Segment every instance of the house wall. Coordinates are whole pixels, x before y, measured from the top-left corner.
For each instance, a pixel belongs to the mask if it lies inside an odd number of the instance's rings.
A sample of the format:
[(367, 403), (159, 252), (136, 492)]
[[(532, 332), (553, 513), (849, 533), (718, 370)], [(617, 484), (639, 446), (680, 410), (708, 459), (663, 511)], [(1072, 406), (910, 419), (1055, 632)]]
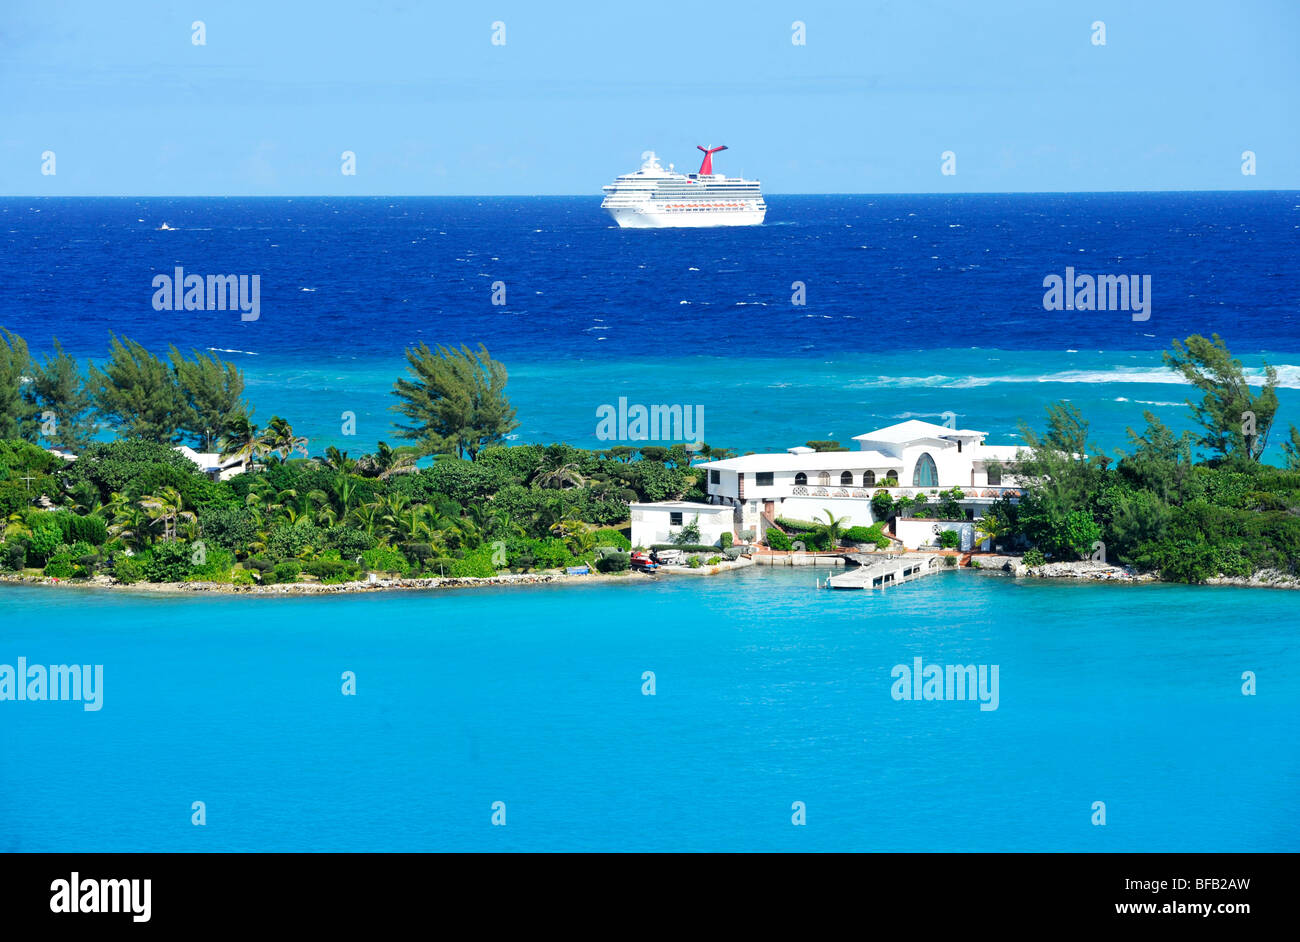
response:
[[(961, 534), (962, 540), (960, 546), (964, 551), (976, 548), (977, 536), (974, 523), (969, 521), (939, 521), (921, 518), (908, 518), (896, 520), (896, 535), (908, 549), (913, 549), (926, 545), (934, 545), (937, 540), (936, 526), (940, 531), (954, 530)], [(987, 548), (986, 540), (982, 548)]]
[(683, 528), (670, 523), (671, 513), (682, 512), (683, 525), (688, 524), (698, 515), (698, 524), (700, 531), (700, 543), (707, 545), (719, 545), (722, 533), (733, 533), (733, 508), (722, 505), (701, 505), (697, 508), (661, 507), (641, 504), (631, 506), (631, 541), (634, 547), (649, 547), (654, 544), (671, 542), (672, 536)]

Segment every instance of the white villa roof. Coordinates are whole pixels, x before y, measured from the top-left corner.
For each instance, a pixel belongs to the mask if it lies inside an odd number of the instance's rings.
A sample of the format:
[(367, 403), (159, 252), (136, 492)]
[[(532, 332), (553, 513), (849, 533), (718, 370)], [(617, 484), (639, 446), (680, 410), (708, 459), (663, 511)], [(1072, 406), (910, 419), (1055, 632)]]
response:
[(901, 459), (872, 450), (854, 450), (842, 452), (813, 452), (802, 454), (778, 453), (754, 454), (702, 464), (694, 467), (738, 472), (761, 471), (788, 471), (877, 469), (901, 468)]
[(963, 429), (955, 429), (917, 420), (910, 420), (853, 437), (855, 441), (875, 441), (902, 444), (926, 439), (983, 438), (987, 436), (987, 432)]
[(636, 502), (628, 505), (632, 508), (646, 508), (664, 510), (684, 510), (693, 512), (716, 513), (734, 513), (734, 508), (726, 504), (703, 504), (684, 501), (663, 501), (659, 502)]

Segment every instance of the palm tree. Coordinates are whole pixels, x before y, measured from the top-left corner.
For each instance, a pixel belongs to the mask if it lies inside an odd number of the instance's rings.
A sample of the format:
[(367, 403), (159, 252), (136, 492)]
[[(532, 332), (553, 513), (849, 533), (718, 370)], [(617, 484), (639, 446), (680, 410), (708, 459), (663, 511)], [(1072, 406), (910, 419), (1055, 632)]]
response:
[(845, 524), (849, 521), (848, 517), (836, 518), (829, 509), (824, 509), (824, 520), (813, 518), (818, 525), (818, 532), (824, 533), (828, 539), (829, 548), (833, 550), (838, 546), (839, 539)]
[(394, 475), (408, 473), (415, 470), (414, 464), (418, 456), (418, 449), (408, 446), (404, 446), (394, 449), (385, 442), (379, 441), (374, 454), (364, 456), (358, 463), (358, 470), (365, 475), (386, 480)]
[(261, 438), (259, 443), (264, 452), (277, 455), (282, 461), (288, 459), (294, 452), (300, 452), (305, 458), (308, 454), (308, 438), (295, 435), (289, 422), (281, 417), (273, 416)]
[(250, 468), (255, 458), (262, 454), (261, 441), (257, 428), (246, 415), (240, 415), (233, 419), (227, 435), (218, 444), (220, 459), (224, 461), (229, 458), (238, 458), (246, 468)]
[(138, 502), (140, 507), (147, 513), (153, 523), (162, 523), (165, 541), (177, 540), (176, 526), (178, 521), (197, 522), (197, 517), (193, 512), (185, 509), (183, 497), (175, 487), (167, 486), (160, 489), (155, 494), (142, 497)]
[(552, 467), (539, 470), (535, 476), (532, 483), (538, 487), (552, 489), (564, 489), (583, 486), (585, 479), (578, 469), (578, 465), (574, 462), (564, 462)]
[(353, 472), (358, 465), (358, 461), (348, 458), (348, 452), (339, 450), (336, 446), (327, 446), (324, 457), (321, 462), (326, 469), (347, 473)]
[(992, 546), (1011, 532), (1009, 522), (990, 511), (983, 516), (980, 520), (976, 521), (975, 528), (980, 544), (987, 540)]
[(335, 479), (331, 487), (335, 500), (335, 505), (339, 513), (339, 518), (346, 518), (348, 514), (357, 489), (357, 484), (348, 474), (340, 473)]

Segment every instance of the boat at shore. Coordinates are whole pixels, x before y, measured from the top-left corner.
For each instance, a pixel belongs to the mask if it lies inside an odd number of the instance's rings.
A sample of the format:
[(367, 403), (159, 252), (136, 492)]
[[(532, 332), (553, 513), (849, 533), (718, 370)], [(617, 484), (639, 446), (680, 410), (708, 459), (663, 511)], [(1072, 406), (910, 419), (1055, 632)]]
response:
[(606, 195), (601, 205), (621, 228), (652, 228), (750, 226), (762, 224), (766, 211), (759, 181), (714, 173), (712, 165), (713, 154), (728, 149), (724, 146), (699, 148), (705, 154), (699, 172), (687, 174), (675, 172), (671, 163), (666, 170), (660, 165), (653, 151), (644, 152), (641, 169), (619, 176), (613, 183), (602, 187)]

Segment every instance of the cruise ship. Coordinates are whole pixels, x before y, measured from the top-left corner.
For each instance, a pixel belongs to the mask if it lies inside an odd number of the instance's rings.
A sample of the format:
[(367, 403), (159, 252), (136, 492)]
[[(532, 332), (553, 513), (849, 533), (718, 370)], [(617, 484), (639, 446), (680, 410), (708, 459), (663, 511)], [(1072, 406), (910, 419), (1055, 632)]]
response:
[(614, 183), (604, 186), (605, 198), (601, 204), (620, 227), (646, 228), (736, 226), (760, 225), (764, 220), (766, 209), (758, 181), (727, 177), (713, 172), (712, 161), (714, 153), (728, 149), (724, 146), (706, 148), (696, 145), (705, 154), (698, 173), (683, 174), (675, 172), (671, 163), (666, 171), (659, 163), (653, 150), (642, 154), (643, 164), (639, 170), (617, 177)]

